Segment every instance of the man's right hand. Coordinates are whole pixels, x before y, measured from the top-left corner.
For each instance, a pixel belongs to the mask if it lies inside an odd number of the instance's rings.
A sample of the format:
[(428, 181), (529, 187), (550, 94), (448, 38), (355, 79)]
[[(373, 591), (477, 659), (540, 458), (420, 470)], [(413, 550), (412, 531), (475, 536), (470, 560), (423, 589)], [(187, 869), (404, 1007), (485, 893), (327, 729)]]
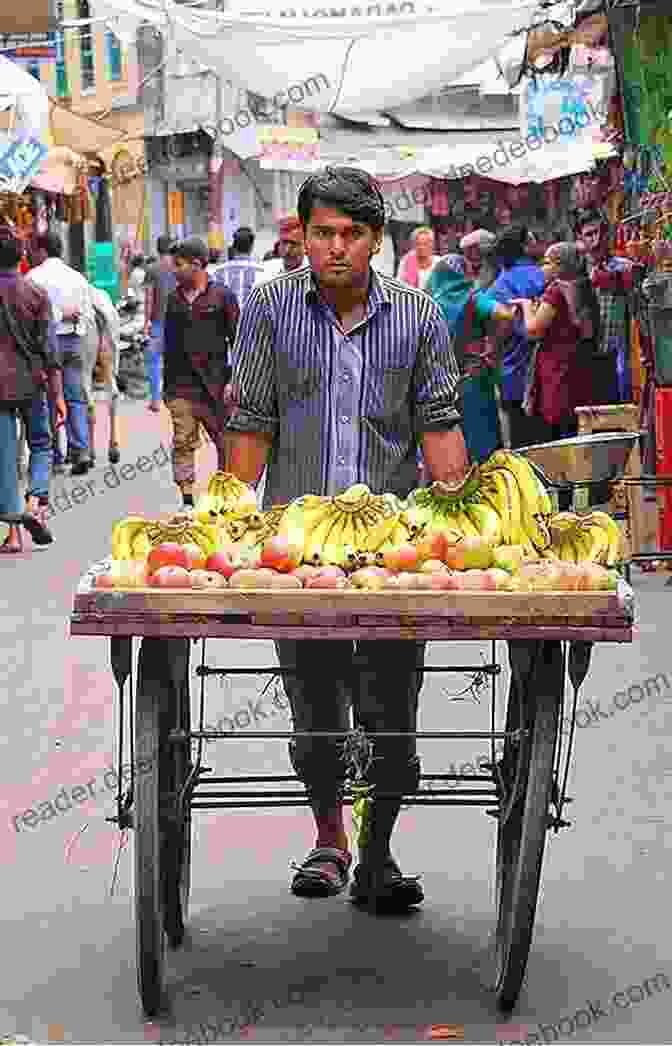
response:
[(67, 408), (65, 400), (62, 396), (57, 396), (53, 402), (54, 409), (57, 419), (57, 423), (58, 427), (66, 423), (67, 415)]

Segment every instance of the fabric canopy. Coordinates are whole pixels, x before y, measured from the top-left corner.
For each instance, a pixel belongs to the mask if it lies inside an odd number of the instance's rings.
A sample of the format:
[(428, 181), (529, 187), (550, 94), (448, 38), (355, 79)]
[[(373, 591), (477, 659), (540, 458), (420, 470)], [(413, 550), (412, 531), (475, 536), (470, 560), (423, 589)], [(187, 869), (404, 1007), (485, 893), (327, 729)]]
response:
[[(397, 4), (384, 2), (344, 7), (291, 6), (293, 0), (271, 0), (274, 10), (249, 10), (239, 6), (224, 13), (191, 8), (170, 0), (98, 0), (95, 11), (114, 20), (115, 31), (128, 37), (143, 20), (160, 28), (170, 48), (202, 61), (226, 78), (279, 105), (286, 105), (342, 115), (355, 114), (366, 110), (381, 111), (432, 93), (496, 55), (517, 31), (527, 29), (540, 16), (539, 0), (406, 0)], [(570, 10), (566, 3), (553, 8), (555, 17)], [(522, 51), (526, 36), (519, 37)]]
[(45, 137), (50, 145), (65, 146), (79, 153), (97, 153), (124, 140), (126, 136), (119, 129), (77, 114), (49, 100), (49, 134)]

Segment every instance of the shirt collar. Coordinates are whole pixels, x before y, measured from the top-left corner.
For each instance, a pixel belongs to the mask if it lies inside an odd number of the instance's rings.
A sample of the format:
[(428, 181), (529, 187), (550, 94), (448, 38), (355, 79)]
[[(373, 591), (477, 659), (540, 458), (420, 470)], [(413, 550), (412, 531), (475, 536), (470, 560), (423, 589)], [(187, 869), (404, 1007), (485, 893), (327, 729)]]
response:
[[(372, 314), (383, 305), (391, 305), (391, 300), (374, 269), (370, 267), (369, 272), (370, 278), (367, 308), (367, 316)], [(311, 302), (316, 302), (320, 301), (318, 280), (309, 265), (301, 274), (303, 282), (306, 301)]]

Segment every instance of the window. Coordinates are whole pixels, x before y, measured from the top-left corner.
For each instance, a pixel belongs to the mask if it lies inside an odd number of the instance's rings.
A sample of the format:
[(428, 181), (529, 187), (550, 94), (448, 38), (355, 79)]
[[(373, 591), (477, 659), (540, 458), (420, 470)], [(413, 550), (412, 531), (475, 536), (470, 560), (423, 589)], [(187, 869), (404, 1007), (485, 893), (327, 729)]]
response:
[(107, 76), (110, 81), (120, 81), (122, 77), (123, 62), (121, 45), (119, 39), (111, 30), (107, 30), (105, 38), (105, 43), (107, 67)]
[[(87, 24), (80, 26), (80, 51), (81, 85), (82, 91), (90, 91), (95, 89), (95, 56), (93, 30), (90, 21)], [(91, 13), (89, 0), (78, 0), (78, 18), (83, 20), (91, 20)]]

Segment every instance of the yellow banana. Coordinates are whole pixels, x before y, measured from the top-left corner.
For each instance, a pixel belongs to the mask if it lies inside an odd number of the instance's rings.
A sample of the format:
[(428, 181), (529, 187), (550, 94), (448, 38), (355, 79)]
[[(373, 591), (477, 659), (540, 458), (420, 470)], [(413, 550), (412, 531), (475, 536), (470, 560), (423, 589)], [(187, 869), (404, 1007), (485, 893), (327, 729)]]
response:
[(321, 557), (323, 563), (344, 566), (347, 560), (348, 552), (353, 548), (349, 545), (347, 551), (344, 542), (344, 531), (349, 525), (348, 517), (341, 514), (335, 514), (333, 524), (327, 535), (322, 548)]
[(131, 542), (131, 556), (126, 558), (138, 560), (145, 560), (152, 548), (152, 544), (145, 530), (140, 530), (134, 536)]
[(499, 468), (507, 470), (513, 474), (520, 488), (522, 502), (526, 505), (532, 515), (545, 511), (545, 506), (548, 501), (550, 512), (550, 499), (540, 494), (540, 482), (533, 469), (525, 457), (505, 450), (495, 451), (486, 464), (490, 470)]
[(607, 561), (609, 552), (609, 541), (608, 536), (602, 528), (598, 526), (590, 526), (587, 530), (591, 540), (591, 558), (593, 561), (604, 565)]
[(571, 541), (577, 551), (578, 561), (592, 561), (593, 542), (591, 537), (585, 529), (577, 528), (571, 535)]
[(623, 536), (621, 528), (616, 520), (607, 513), (598, 510), (590, 513), (586, 518), (586, 521), (601, 528), (606, 535), (608, 544), (608, 549), (606, 554), (605, 565), (612, 566), (622, 559), (623, 545)]
[(332, 506), (326, 506), (324, 515), (311, 530), (306, 531), (306, 536), (304, 548), (304, 559), (307, 564), (322, 563), (322, 558), (323, 546), (330, 531), (333, 527), (338, 518)]
[(119, 560), (137, 558), (133, 550), (133, 543), (139, 534), (144, 533), (145, 529), (150, 523), (146, 518), (139, 517), (129, 517), (116, 524), (112, 533), (112, 555), (114, 559)]

